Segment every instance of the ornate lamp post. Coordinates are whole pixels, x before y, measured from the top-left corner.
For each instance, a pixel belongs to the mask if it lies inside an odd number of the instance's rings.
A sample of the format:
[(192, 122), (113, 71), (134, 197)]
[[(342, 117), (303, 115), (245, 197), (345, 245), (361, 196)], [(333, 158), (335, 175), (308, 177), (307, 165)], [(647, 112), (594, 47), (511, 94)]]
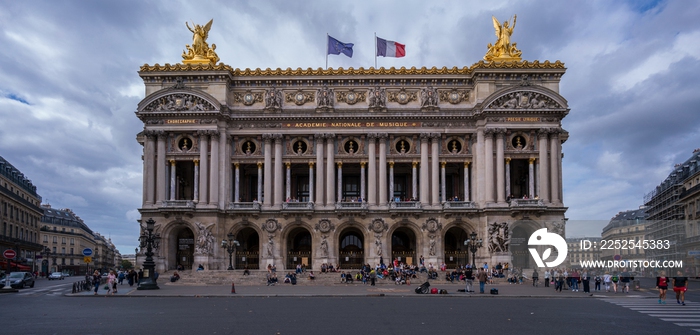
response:
[(469, 235), (469, 239), (465, 240), (464, 244), (472, 254), (472, 269), (476, 269), (475, 260), (475, 255), (479, 248), (483, 247), (483, 242), (481, 238), (476, 239), (478, 238), (477, 233), (473, 232)]
[(229, 256), (229, 265), (228, 270), (234, 270), (234, 268), (232, 264), (232, 254), (234, 254), (237, 246), (240, 246), (240, 243), (236, 240), (234, 240), (234, 236), (232, 232), (227, 234), (228, 240), (222, 240), (221, 246), (228, 252)]
[(155, 268), (155, 264), (152, 257), (155, 254), (151, 251), (155, 248), (158, 248), (160, 238), (161, 237), (153, 233), (155, 222), (151, 217), (146, 222), (146, 231), (139, 236), (140, 248), (146, 248), (146, 259), (143, 264), (143, 278), (139, 278), (139, 283), (138, 290), (146, 290), (159, 289), (155, 279), (154, 280)]

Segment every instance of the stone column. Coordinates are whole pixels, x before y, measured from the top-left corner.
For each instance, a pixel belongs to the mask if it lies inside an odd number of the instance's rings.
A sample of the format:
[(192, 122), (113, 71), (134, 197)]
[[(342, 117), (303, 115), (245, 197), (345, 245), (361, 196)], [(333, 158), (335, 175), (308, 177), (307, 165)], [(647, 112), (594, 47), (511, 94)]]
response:
[(257, 191), (256, 200), (260, 203), (262, 204), (263, 188), (263, 163), (258, 161), (257, 166)]
[(477, 140), (475, 144), (475, 160), (474, 165), (472, 170), (476, 180), (472, 180), (477, 184), (474, 190), (474, 199), (478, 202), (483, 204), (485, 200), (486, 185), (485, 166), (485, 157), (484, 146), (485, 138), (484, 129), (482, 128), (477, 130)]
[(171, 201), (176, 200), (176, 192), (177, 188), (176, 175), (176, 161), (174, 160), (169, 160), (170, 166), (170, 199)]
[(157, 192), (157, 196), (156, 203), (161, 204), (166, 198), (166, 176), (165, 172), (166, 166), (166, 133), (162, 131), (158, 133), (157, 146), (157, 155), (156, 170), (157, 180), (156, 184)]
[(285, 200), (291, 198), (291, 163), (289, 162), (285, 162), (286, 172), (286, 176), (285, 183), (286, 187), (285, 192), (286, 195)]
[(539, 198), (544, 202), (548, 202), (549, 198), (549, 179), (547, 153), (547, 147), (548, 129), (543, 128), (538, 131), (539, 167)]
[(505, 183), (504, 179), (505, 175), (504, 162), (504, 139), (505, 129), (498, 129), (496, 135), (496, 149), (497, 155), (496, 155), (497, 193), (497, 202), (502, 204), (505, 203)]
[(194, 197), (193, 201), (198, 204), (199, 198), (199, 161), (200, 160), (196, 159), (194, 161), (193, 159), (194, 165)]
[(200, 151), (200, 156), (199, 160), (201, 165), (200, 170), (199, 187), (200, 185), (199, 203), (203, 205), (208, 204), (208, 164), (209, 158), (208, 151), (209, 147), (208, 140), (209, 138), (208, 131), (204, 130), (197, 131), (200, 136), (200, 143), (199, 147)]
[(219, 197), (219, 142), (219, 131), (213, 131), (211, 134), (211, 144), (210, 167), (210, 191), (209, 204), (215, 207), (218, 203)]
[[(315, 193), (316, 202), (319, 206), (324, 204), (324, 175), (323, 171), (324, 155), (324, 134), (314, 134), (316, 142), (316, 177), (316, 195)], [(312, 177), (310, 175), (310, 180)]]
[(418, 162), (413, 161), (415, 162), (412, 162), (412, 198), (416, 200), (418, 199), (418, 177), (417, 168)]
[(156, 182), (154, 174), (156, 154), (155, 149), (156, 135), (155, 131), (147, 131), (146, 134), (147, 138), (144, 153), (144, 163), (145, 167), (144, 180), (144, 188), (146, 191), (145, 200), (145, 204), (150, 205), (155, 204), (155, 186)]
[(360, 175), (361, 179), (360, 192), (360, 197), (363, 203), (364, 202), (365, 202), (367, 198), (366, 197), (366, 186), (365, 188), (366, 182), (366, 177), (365, 168), (366, 162), (360, 162)]
[(431, 135), (431, 152), (432, 156), (431, 165), (431, 204), (435, 206), (440, 205), (439, 192), (439, 140), (440, 134), (435, 133)]
[(393, 162), (388, 162), (389, 166), (389, 199), (394, 199), (394, 162), (392, 161)]
[(534, 158), (529, 158), (529, 184), (528, 182), (529, 190), (529, 197), (533, 197), (535, 196), (534, 177), (535, 176), (534, 169), (534, 163), (536, 159)]
[(272, 134), (263, 134), (264, 146), (264, 170), (263, 177), (264, 175), (263, 188), (264, 186), (263, 197), (264, 201), (261, 200), (261, 203), (265, 206), (269, 207), (273, 205), (272, 184)]
[(343, 202), (342, 175), (342, 167), (343, 163), (341, 162), (337, 162), (337, 190), (337, 202)]
[(225, 131), (225, 125), (219, 136), (219, 156), (220, 158), (218, 162), (219, 166), (218, 201), (218, 208), (225, 209), (226, 203), (231, 196), (231, 173), (232, 165), (231, 167), (230, 147), (228, 139), (230, 138)]
[(283, 173), (282, 140), (282, 134), (273, 134), (274, 140), (275, 141), (274, 146), (274, 195), (273, 206), (280, 206), (284, 202), (282, 189), (283, 185)]
[(442, 197), (442, 202), (448, 201), (447, 200), (448, 195), (446, 193), (446, 162), (444, 162), (446, 161), (440, 162), (440, 181)]
[(335, 163), (334, 159), (335, 147), (335, 134), (327, 134), (326, 141), (326, 154), (327, 158), (326, 165), (326, 182), (326, 205), (329, 206), (334, 207), (335, 203), (335, 175)]
[(493, 203), (495, 199), (494, 198), (494, 181), (493, 152), (493, 135), (494, 129), (490, 129), (486, 128), (484, 132), (485, 139), (484, 144), (484, 149), (485, 153), (484, 158), (485, 162), (484, 167), (485, 177), (485, 203)]
[(468, 161), (464, 162), (464, 201), (471, 201), (470, 195), (469, 182), (469, 167), (470, 163), (471, 162)]
[(234, 197), (233, 202), (237, 203), (240, 202), (240, 164), (235, 162), (234, 166), (235, 170), (234, 171)]
[(511, 194), (511, 181), (510, 168), (510, 164), (511, 158), (505, 158), (505, 189), (506, 197), (508, 198)]
[(377, 205), (377, 200), (376, 198), (377, 194), (377, 181), (376, 158), (376, 149), (375, 145), (377, 134), (369, 134), (368, 137), (368, 192), (367, 199), (369, 205)]
[(551, 189), (551, 202), (554, 204), (560, 204), (559, 189), (560, 189), (559, 182), (559, 161), (560, 157), (559, 148), (560, 143), (559, 136), (559, 129), (553, 129), (550, 135), (550, 161)]
[(389, 134), (383, 133), (378, 134), (379, 146), (379, 206), (385, 206), (388, 200), (387, 189), (387, 161), (386, 144), (386, 140)]
[(308, 201), (313, 203), (314, 201), (314, 163), (313, 161), (309, 161), (308, 166), (309, 164), (309, 199)]
[(431, 134), (425, 133), (421, 133), (420, 136), (421, 139), (420, 144), (421, 151), (420, 172), (420, 190), (419, 195), (421, 204), (425, 206), (430, 204), (429, 187), (429, 167), (428, 154), (429, 150), (428, 139)]

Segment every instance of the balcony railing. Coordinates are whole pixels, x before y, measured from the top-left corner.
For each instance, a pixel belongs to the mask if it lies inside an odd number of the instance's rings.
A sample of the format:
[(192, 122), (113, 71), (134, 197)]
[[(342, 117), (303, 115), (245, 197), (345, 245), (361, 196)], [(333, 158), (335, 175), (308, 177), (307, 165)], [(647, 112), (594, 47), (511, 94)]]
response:
[(195, 208), (195, 203), (191, 200), (164, 200), (162, 203), (162, 207), (173, 208)]
[(368, 203), (364, 202), (339, 202), (335, 204), (335, 208), (338, 210), (367, 210), (368, 208)]
[(443, 203), (443, 209), (473, 209), (477, 208), (475, 203), (474, 202), (462, 201), (449, 201)]
[(514, 199), (510, 200), (510, 207), (542, 207), (544, 206), (544, 202), (542, 200), (538, 199)]
[(251, 211), (259, 211), (260, 209), (260, 203), (258, 202), (240, 202), (236, 203), (229, 203), (228, 205), (228, 209), (232, 210)]
[(421, 209), (421, 203), (417, 201), (403, 201), (401, 202), (390, 202), (389, 205), (390, 209)]
[(284, 202), (282, 205), (282, 209), (285, 210), (313, 210), (314, 208), (314, 203), (312, 202)]

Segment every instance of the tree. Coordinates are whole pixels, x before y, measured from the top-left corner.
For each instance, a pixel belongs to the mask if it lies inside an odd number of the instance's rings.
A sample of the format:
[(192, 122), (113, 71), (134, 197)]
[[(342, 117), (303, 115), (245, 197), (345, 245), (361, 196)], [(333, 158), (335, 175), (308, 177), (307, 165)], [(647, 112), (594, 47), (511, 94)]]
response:
[(121, 267), (125, 269), (131, 269), (133, 268), (133, 264), (128, 260), (122, 260), (121, 263)]

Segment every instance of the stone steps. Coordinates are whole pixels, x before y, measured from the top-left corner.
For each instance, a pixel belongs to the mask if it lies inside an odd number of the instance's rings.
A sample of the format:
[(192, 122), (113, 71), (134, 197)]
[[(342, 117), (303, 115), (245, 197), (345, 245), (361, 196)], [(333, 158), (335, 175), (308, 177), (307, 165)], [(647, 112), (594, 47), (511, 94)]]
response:
[[(250, 275), (244, 276), (241, 270), (232, 271), (220, 270), (210, 270), (206, 271), (183, 271), (179, 272), (181, 279), (173, 284), (169, 281), (172, 271), (161, 275), (161, 282), (165, 282), (168, 285), (188, 285), (195, 286), (218, 285), (228, 285), (232, 283), (236, 285), (251, 286), (263, 285), (267, 283), (266, 276), (268, 271), (264, 270), (256, 270), (250, 271)], [(315, 276), (314, 280), (308, 279), (308, 272), (297, 275), (297, 285), (347, 285), (340, 282), (340, 273), (320, 273), (314, 272)], [(464, 282), (456, 281), (453, 283), (445, 280), (445, 276), (444, 272), (439, 272), (439, 277), (428, 281), (435, 284), (462, 286)], [(428, 280), (426, 273), (418, 273), (417, 278), (411, 279), (411, 285), (419, 285)], [(396, 285), (390, 278), (381, 279), (377, 278), (376, 285)], [(279, 284), (283, 284), (284, 277), (287, 272), (278, 272), (277, 273)], [(494, 284), (503, 283), (507, 281), (503, 278), (494, 278)], [(352, 285), (362, 285), (362, 281), (354, 281)]]

